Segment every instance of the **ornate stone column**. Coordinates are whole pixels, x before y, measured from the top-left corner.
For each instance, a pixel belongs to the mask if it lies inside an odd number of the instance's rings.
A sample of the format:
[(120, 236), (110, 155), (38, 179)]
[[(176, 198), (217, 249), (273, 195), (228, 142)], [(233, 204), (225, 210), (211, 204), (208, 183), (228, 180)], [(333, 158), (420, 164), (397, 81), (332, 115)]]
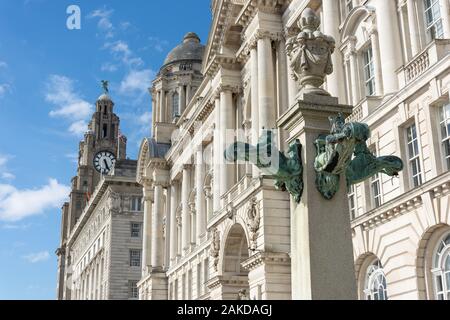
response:
[(274, 80), (274, 72), (272, 48), (271, 40), (268, 34), (260, 34), (257, 44), (258, 56), (258, 84), (259, 106), (259, 129), (271, 129), (276, 127), (275, 122), (275, 103)]
[(170, 207), (171, 211), (170, 224), (170, 264), (173, 265), (177, 255), (177, 247), (178, 243), (177, 234), (177, 223), (176, 212), (178, 205), (178, 187), (175, 180), (173, 181), (170, 188), (171, 189), (170, 196)]
[[(258, 71), (258, 55), (256, 45), (257, 45), (256, 38), (251, 46), (250, 54), (251, 64), (251, 114), (252, 118), (251, 119), (252, 129), (251, 134), (252, 144), (255, 145), (258, 143), (259, 133), (259, 96), (258, 92), (259, 88)], [(254, 178), (259, 177), (260, 173), (257, 167), (253, 165), (252, 174)]]
[(414, 56), (419, 53), (420, 49), (420, 34), (418, 28), (419, 25), (417, 20), (418, 20), (417, 12), (416, 7), (416, 1), (414, 0), (407, 0), (408, 25), (407, 27), (409, 28), (410, 32), (411, 48), (412, 56)]
[(179, 94), (180, 100), (180, 114), (182, 114), (186, 108), (186, 92), (184, 84), (180, 85), (180, 96)]
[[(335, 39), (337, 48), (340, 44), (340, 37), (341, 37), (339, 28), (340, 24), (339, 19), (340, 15), (339, 8), (339, 1), (333, 0), (322, 0), (323, 18), (323, 27), (324, 33), (330, 35)], [(327, 88), (331, 95), (337, 97), (343, 102), (345, 99), (345, 92), (343, 84), (344, 82), (344, 71), (342, 62), (343, 58), (340, 50), (335, 50), (335, 52), (332, 56), (333, 66), (334, 73), (333, 73), (327, 77)]]
[(450, 39), (450, 10), (448, 0), (439, 0), (440, 4), (442, 21), (444, 32), (444, 38), (446, 39)]
[(214, 183), (212, 184), (213, 188), (213, 211), (215, 212), (220, 209), (220, 167), (223, 162), (222, 155), (220, 151), (221, 147), (220, 142), (220, 125), (221, 127), (220, 120), (220, 100), (219, 95), (215, 99), (215, 112), (214, 110), (215, 115), (214, 140), (213, 145), (214, 149), (213, 162), (213, 179)]
[(207, 220), (205, 206), (205, 195), (203, 189), (204, 189), (205, 171), (205, 165), (203, 162), (203, 153), (200, 147), (196, 155), (196, 176), (195, 180), (196, 184), (196, 216), (196, 233), (197, 237), (196, 241), (197, 245), (200, 245), (202, 237), (206, 231), (206, 226)]
[(151, 263), (153, 271), (161, 271), (164, 263), (164, 254), (163, 249), (164, 251), (163, 230), (162, 232), (163, 226), (164, 210), (163, 199), (163, 186), (161, 182), (154, 182), (154, 204), (153, 208), (151, 240), (152, 247), (151, 254)]
[(159, 113), (159, 121), (162, 122), (166, 122), (165, 115), (166, 103), (165, 105), (166, 99), (166, 95), (164, 90), (161, 90), (160, 96)]
[[(221, 139), (220, 148), (217, 153), (223, 157), (223, 153), (228, 145), (232, 143), (231, 138), (232, 130), (235, 130), (235, 122), (234, 105), (232, 97), (232, 92), (231, 88), (226, 87), (222, 87), (220, 93), (220, 135)], [(222, 160), (220, 172), (220, 197), (222, 197), (233, 185), (235, 181), (235, 163), (228, 163)]]
[(190, 246), (190, 228), (191, 230), (190, 221), (189, 196), (191, 189), (190, 176), (191, 166), (189, 165), (183, 165), (182, 182), (182, 215), (182, 241), (181, 245), (182, 253), (185, 254), (189, 250)]
[(369, 29), (370, 35), (371, 44), (373, 55), (373, 60), (375, 72), (375, 83), (376, 95), (380, 96), (383, 95), (384, 91), (382, 79), (381, 60), (379, 46), (379, 39), (377, 30), (375, 26), (373, 26), (373, 27), (370, 31)]
[(144, 203), (144, 210), (143, 233), (143, 242), (142, 259), (143, 277), (147, 275), (151, 268), (151, 236), (152, 220), (152, 216), (154, 196), (154, 191), (149, 184), (149, 181), (145, 181), (143, 189)]
[(382, 70), (383, 83), (385, 94), (389, 94), (398, 90), (398, 80), (396, 72), (402, 64), (402, 54), (400, 48), (400, 35), (398, 22), (396, 1), (388, 0), (379, 0), (374, 3), (376, 10), (377, 28), (380, 35), (380, 57), (382, 62), (383, 62), (381, 66)]
[(357, 70), (358, 72), (357, 60), (355, 46), (355, 38), (350, 38), (345, 49), (345, 59), (348, 64), (350, 77), (351, 87), (351, 93), (350, 95), (352, 104), (354, 105), (358, 104), (359, 100), (360, 92), (360, 83), (358, 79), (358, 75)]

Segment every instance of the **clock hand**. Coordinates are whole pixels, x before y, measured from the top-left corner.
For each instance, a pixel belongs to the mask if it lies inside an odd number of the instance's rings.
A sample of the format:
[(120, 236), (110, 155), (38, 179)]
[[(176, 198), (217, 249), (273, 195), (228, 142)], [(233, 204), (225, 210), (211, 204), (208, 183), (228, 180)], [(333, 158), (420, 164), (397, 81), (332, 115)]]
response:
[(103, 161), (103, 162), (105, 166), (106, 169), (109, 170), (110, 170), (110, 167), (109, 167), (107, 162), (105, 158)]

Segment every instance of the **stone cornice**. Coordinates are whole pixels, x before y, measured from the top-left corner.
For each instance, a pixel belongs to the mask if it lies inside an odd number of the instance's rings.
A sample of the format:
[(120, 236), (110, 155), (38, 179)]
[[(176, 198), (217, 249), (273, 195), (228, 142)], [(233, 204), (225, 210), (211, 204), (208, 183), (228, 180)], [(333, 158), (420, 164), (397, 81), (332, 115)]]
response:
[(240, 67), (235, 57), (233, 56), (229, 56), (218, 54), (216, 54), (211, 60), (205, 70), (205, 74), (213, 78), (217, 73), (221, 67), (227, 69), (240, 69)]
[(256, 269), (261, 266), (270, 264), (281, 265), (290, 265), (290, 261), (291, 261), (290, 257), (288, 253), (282, 253), (270, 252), (260, 251), (255, 254), (241, 264), (243, 268), (249, 271), (252, 271)]
[(291, 2), (291, 0), (249, 0), (244, 6), (238, 16), (235, 22), (237, 25), (241, 25), (244, 29), (248, 26), (255, 16), (259, 10), (260, 11), (271, 13), (280, 13), (282, 6)]
[(442, 176), (442, 175), (431, 181), (423, 185), (418, 189), (416, 188), (389, 202), (376, 209), (373, 210), (359, 217), (352, 221), (352, 228), (354, 233), (357, 227), (361, 227), (364, 231), (369, 230), (388, 222), (399, 216), (407, 213), (423, 205), (422, 196), (427, 193), (431, 194), (432, 199), (440, 198), (450, 193), (450, 172), (448, 172)]
[(277, 42), (286, 38), (284, 32), (274, 32), (263, 30), (258, 30), (247, 39), (243, 37), (243, 43), (241, 47), (238, 51), (236, 55), (237, 61), (241, 63), (245, 63), (249, 59), (250, 51), (257, 47), (258, 40), (267, 38), (273, 41)]

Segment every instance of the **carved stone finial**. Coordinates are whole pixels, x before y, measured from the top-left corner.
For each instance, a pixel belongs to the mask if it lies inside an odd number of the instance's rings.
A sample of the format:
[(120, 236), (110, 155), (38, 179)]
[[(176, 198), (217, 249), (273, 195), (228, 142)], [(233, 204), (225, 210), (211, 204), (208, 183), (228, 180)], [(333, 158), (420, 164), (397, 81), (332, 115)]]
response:
[(302, 14), (299, 20), (298, 25), (301, 30), (305, 32), (309, 32), (311, 33), (319, 29), (320, 23), (320, 19), (311, 8), (306, 8), (302, 13)]
[(287, 42), (286, 49), (291, 61), (291, 67), (294, 73), (294, 78), (302, 87), (300, 94), (310, 94), (330, 96), (329, 93), (320, 87), (325, 82), (325, 77), (333, 72), (333, 66), (331, 56), (335, 49), (335, 40), (330, 36), (324, 35), (319, 29), (320, 23), (320, 19), (311, 8), (306, 8), (303, 12), (298, 23), (301, 31), (298, 35), (290, 38)]

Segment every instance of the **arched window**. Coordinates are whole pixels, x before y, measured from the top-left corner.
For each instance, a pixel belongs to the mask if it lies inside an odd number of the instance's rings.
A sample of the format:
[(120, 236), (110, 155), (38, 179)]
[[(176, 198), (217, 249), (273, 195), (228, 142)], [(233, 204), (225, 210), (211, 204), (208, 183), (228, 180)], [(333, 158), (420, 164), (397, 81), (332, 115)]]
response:
[(437, 247), (433, 256), (433, 263), (431, 272), (433, 276), (433, 284), (435, 295), (436, 300), (450, 300), (450, 233), (446, 233), (437, 244)]
[(385, 275), (380, 261), (376, 259), (368, 268), (366, 274), (366, 279), (365, 283), (364, 292), (366, 300), (388, 300), (387, 291), (387, 283)]
[(175, 118), (180, 116), (179, 96), (178, 92), (175, 92), (172, 96), (172, 117)]

